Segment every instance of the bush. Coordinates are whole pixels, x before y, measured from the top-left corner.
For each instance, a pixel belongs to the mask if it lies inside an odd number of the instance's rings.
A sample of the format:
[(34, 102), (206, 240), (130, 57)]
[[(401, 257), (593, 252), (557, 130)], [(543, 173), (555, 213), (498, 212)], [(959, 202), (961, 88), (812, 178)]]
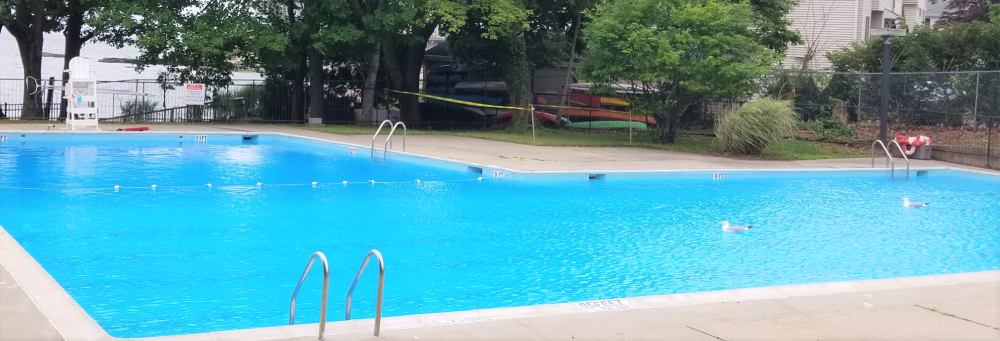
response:
[[(217, 93), (209, 104), (209, 106), (218, 117), (227, 117), (240, 119), (245, 118), (255, 118), (261, 116), (262, 108), (262, 102), (264, 101), (265, 87), (262, 85), (249, 86), (245, 85), (241, 85), (234, 91), (227, 88)], [(242, 112), (237, 112), (236, 98), (242, 98), (243, 102)]]
[(803, 122), (799, 123), (798, 128), (806, 134), (808, 139), (825, 142), (848, 142), (854, 137), (855, 133), (854, 129), (846, 126), (835, 120), (822, 120), (814, 122)]
[(120, 105), (121, 114), (124, 116), (136, 116), (157, 110), (157, 102), (148, 100), (144, 98), (137, 98), (123, 101)]
[(726, 151), (745, 154), (759, 154), (770, 145), (794, 134), (796, 127), (796, 115), (790, 102), (771, 99), (759, 99), (747, 103), (742, 106), (734, 113), (728, 115), (717, 124), (716, 133), (721, 147)]

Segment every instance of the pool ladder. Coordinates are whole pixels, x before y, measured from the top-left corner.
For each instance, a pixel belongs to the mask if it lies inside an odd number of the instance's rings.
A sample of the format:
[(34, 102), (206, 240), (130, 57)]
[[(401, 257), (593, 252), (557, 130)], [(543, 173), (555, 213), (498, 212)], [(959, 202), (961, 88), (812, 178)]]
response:
[[(295, 321), (296, 301), (297, 295), (309, 272), (316, 259), (319, 259), (323, 267), (323, 282), (321, 298), (321, 305), (318, 340), (323, 340), (325, 332), (329, 277), (329, 268), (326, 256), (321, 251), (316, 251), (311, 256), (295, 288), (291, 297), (289, 317), (289, 325), (294, 325)], [(352, 295), (357, 284), (372, 257), (375, 257), (379, 266), (379, 276), (377, 293), (376, 310), (374, 329), (374, 335), (379, 337), (384, 287), (384, 261), (380, 252), (376, 249), (371, 249), (364, 259), (348, 291), (346, 299), (345, 316), (345, 320), (350, 320), (352, 303)]]
[(407, 126), (401, 121), (393, 123), (390, 119), (382, 121), (372, 138), (370, 150), (371, 150), (371, 157), (374, 158), (375, 152), (375, 142), (382, 129), (387, 126), (390, 126), (391, 128), (384, 142), (383, 149), (383, 157), (387, 158), (387, 149), (392, 147), (392, 138), (398, 127), (402, 126), (403, 130), (402, 149), (404, 152), (406, 147)]
[[(871, 156), (872, 168), (875, 168), (875, 158), (876, 146), (880, 146), (884, 153), (886, 158), (886, 168), (889, 168), (890, 172), (890, 178), (893, 179), (895, 178), (894, 174), (895, 168), (894, 158), (890, 152), (886, 144), (881, 140), (877, 139), (871, 144)], [(906, 179), (909, 179), (910, 167), (910, 161), (899, 143), (895, 140), (891, 140), (890, 145), (894, 145), (906, 162)]]
[(0, 145), (4, 145), (5, 144), (7, 139), (7, 135), (5, 134), (0, 134)]

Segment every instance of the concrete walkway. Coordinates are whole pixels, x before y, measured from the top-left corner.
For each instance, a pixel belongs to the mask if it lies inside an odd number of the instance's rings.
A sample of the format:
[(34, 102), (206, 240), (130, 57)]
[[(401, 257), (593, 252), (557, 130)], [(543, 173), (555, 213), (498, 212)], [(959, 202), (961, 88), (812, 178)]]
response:
[[(986, 282), (923, 286), (903, 289), (871, 290), (826, 295), (689, 305), (680, 307), (570, 314), (466, 323), (460, 320), (455, 324), (384, 331), (379, 339), (366, 334), (328, 335), (327, 340), (717, 340), (833, 339), (902, 340), (926, 339), (943, 340), (1000, 340), (1000, 271)], [(588, 148), (531, 146), (451, 136), (409, 136), (407, 151), (467, 162), (499, 166), (521, 170), (622, 170), (713, 169), (758, 168), (847, 168), (870, 167), (870, 159), (799, 161), (767, 161), (734, 159), (637, 148)], [(0, 340), (62, 340), (58, 333), (5, 269), (0, 269)], [(197, 125), (154, 125), (154, 131), (275, 131), (368, 146), (371, 137), (334, 135), (285, 126), (251, 125), (202, 126)], [(0, 130), (47, 130), (44, 124), (0, 124)], [(931, 161), (915, 163), (914, 167), (955, 165)], [(106, 130), (117, 126), (105, 125)]]
[[(48, 319), (39, 311), (24, 292), (14, 280), (4, 267), (0, 266), (0, 340), (8, 341), (25, 340), (39, 341), (54, 340), (62, 340), (62, 338), (50, 323)], [(0, 264), (4, 260), (0, 259)]]
[(687, 307), (576, 314), (522, 319), (514, 319), (386, 332), (378, 338), (369, 335), (337, 336), (329, 338), (340, 340), (592, 340), (849, 340), (1000, 340), (1000, 283), (991, 283), (938, 286), (898, 290), (878, 291), (731, 303), (704, 304)]

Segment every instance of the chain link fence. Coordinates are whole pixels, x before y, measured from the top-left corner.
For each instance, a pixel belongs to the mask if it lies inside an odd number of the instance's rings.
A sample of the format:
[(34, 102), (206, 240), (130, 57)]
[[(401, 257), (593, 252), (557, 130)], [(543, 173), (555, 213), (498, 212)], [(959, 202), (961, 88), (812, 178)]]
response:
[[(889, 137), (925, 135), (933, 139), (934, 158), (979, 167), (1000, 168), (1000, 154), (997, 150), (1000, 119), (1000, 71), (893, 73), (888, 77), (888, 117)], [(154, 80), (99, 81), (99, 115), (102, 121), (122, 123), (183, 122), (249, 122), (302, 123), (307, 121), (309, 98), (308, 83), (297, 89), (291, 83), (262, 80), (236, 80), (226, 86), (208, 87), (204, 106), (184, 106), (185, 93), (181, 84), (162, 83)], [(854, 144), (862, 148), (878, 138), (882, 74), (778, 71), (763, 78), (757, 92), (746, 98), (723, 99), (691, 108), (684, 120), (691, 128), (710, 132), (714, 120), (736, 110), (747, 98), (772, 97), (792, 101), (809, 135), (802, 137), (819, 141)], [(361, 114), (363, 83), (357, 80), (336, 80), (323, 83), (322, 122), (330, 124), (375, 124), (385, 119), (401, 119), (401, 112), (415, 108), (422, 113), (419, 127), (433, 129), (493, 129), (505, 127), (515, 115), (527, 113), (506, 109), (493, 109), (384, 91), (385, 83), (376, 84), (375, 110), (367, 116)], [(546, 126), (589, 131), (642, 131), (656, 127), (655, 118), (632, 114), (626, 96), (591, 95), (587, 90), (572, 88), (566, 93), (535, 93), (531, 101), (536, 105), (535, 119)], [(23, 79), (0, 79), (0, 119), (25, 119), (58, 120), (61, 94), (57, 81), (39, 91)], [(463, 101), (504, 106), (509, 104), (507, 90), (501, 81), (464, 81), (426, 90), (437, 95)], [(40, 112), (28, 115), (22, 110), (23, 96), (27, 91)], [(572, 108), (554, 108), (563, 104)]]
[[(893, 73), (888, 75), (888, 138), (892, 139), (898, 135), (916, 136), (923, 135), (930, 137), (936, 159), (987, 168), (1000, 168), (1000, 154), (997, 150), (1000, 119), (1000, 71)], [(760, 91), (755, 96), (768, 96), (792, 101), (802, 121), (812, 125), (819, 134), (818, 139), (834, 142), (855, 143), (862, 146), (878, 139), (879, 113), (882, 97), (880, 93), (884, 75), (877, 73), (846, 73), (780, 72), (768, 76), (761, 84)]]

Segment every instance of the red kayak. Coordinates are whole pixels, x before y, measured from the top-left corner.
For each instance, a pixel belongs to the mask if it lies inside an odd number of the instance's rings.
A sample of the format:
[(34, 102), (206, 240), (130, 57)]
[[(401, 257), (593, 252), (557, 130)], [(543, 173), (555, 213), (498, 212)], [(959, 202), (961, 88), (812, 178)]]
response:
[(134, 132), (141, 131), (146, 131), (150, 130), (150, 128), (145, 126), (140, 126), (142, 127), (136, 127), (120, 128), (116, 130), (119, 131)]

